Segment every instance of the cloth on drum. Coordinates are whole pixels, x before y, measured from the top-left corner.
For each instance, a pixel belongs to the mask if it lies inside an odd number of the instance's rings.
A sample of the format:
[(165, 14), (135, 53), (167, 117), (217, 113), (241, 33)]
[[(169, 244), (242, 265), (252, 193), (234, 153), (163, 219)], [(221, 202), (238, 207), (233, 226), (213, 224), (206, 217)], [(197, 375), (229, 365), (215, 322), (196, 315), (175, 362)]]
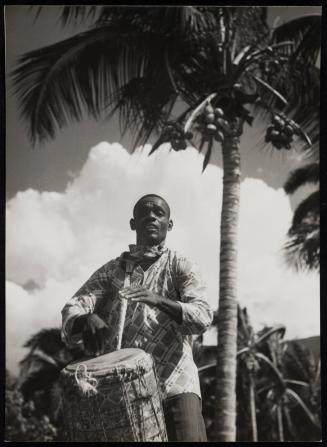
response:
[(163, 403), (163, 407), (168, 437), (169, 442), (183, 441), (194, 442), (207, 442), (207, 438), (204, 420), (202, 414), (202, 401), (195, 393), (183, 393), (165, 400)]

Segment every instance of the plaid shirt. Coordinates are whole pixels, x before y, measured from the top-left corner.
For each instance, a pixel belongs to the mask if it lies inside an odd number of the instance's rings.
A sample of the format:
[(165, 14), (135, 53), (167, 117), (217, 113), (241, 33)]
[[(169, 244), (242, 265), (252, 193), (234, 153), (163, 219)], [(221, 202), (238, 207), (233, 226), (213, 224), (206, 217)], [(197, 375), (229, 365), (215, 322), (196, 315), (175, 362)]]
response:
[[(139, 302), (129, 302), (125, 322), (122, 344), (122, 348), (139, 348), (151, 354), (154, 358), (163, 398), (170, 397), (181, 393), (192, 392), (201, 397), (198, 373), (192, 354), (192, 347), (194, 335), (203, 333), (212, 321), (213, 313), (206, 299), (206, 288), (195, 265), (175, 252), (165, 248), (160, 257), (144, 272), (139, 265), (130, 267), (130, 285), (143, 285), (159, 295), (179, 302), (182, 309), (182, 323), (178, 324), (166, 313), (158, 309)], [(105, 352), (110, 352), (116, 349), (115, 344), (121, 299), (118, 297), (118, 293), (125, 283), (125, 270), (124, 253), (121, 256), (107, 263), (95, 272), (90, 278), (67, 303), (62, 310), (63, 323), (62, 328), (62, 338), (69, 347), (75, 347), (82, 343), (81, 334), (72, 335), (71, 331), (74, 321), (77, 317), (86, 313), (96, 313), (108, 324), (109, 328), (106, 341)]]

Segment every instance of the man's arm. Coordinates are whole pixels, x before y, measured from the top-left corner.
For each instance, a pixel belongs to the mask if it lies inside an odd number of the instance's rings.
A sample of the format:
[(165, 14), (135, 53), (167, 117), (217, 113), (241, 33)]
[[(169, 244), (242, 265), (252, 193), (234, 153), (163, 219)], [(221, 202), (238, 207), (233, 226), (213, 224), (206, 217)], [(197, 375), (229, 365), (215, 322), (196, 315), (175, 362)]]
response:
[(175, 321), (179, 324), (182, 322), (182, 308), (179, 302), (168, 299), (159, 295), (144, 287), (140, 286), (132, 287), (134, 286), (130, 286), (120, 291), (120, 295), (124, 298), (128, 299), (132, 301), (136, 301), (142, 302), (150, 306), (156, 307), (165, 312)]
[(174, 272), (174, 278), (175, 286), (181, 296), (179, 302), (182, 309), (182, 323), (176, 328), (184, 335), (195, 335), (203, 333), (210, 325), (213, 319), (213, 311), (208, 303), (207, 294), (207, 288), (197, 265), (182, 257), (178, 257), (176, 261)]
[[(78, 346), (84, 341), (84, 348), (88, 351), (93, 351), (94, 353), (99, 350), (103, 351), (103, 336), (99, 337), (98, 332), (107, 326), (100, 317), (93, 313), (96, 305), (105, 295), (107, 287), (109, 275), (109, 266), (105, 265), (96, 271), (89, 279), (66, 304), (62, 310), (62, 329), (61, 333), (63, 341), (71, 348)], [(92, 339), (90, 344), (88, 339)]]
[(160, 296), (142, 286), (135, 287), (131, 286), (126, 288), (121, 291), (122, 296), (133, 301), (137, 301), (142, 302), (148, 305), (157, 307), (167, 313), (178, 324), (178, 328), (182, 334), (186, 335), (195, 334), (202, 334), (211, 323), (213, 318), (213, 312), (208, 303), (206, 295), (206, 287), (200, 276), (198, 269), (190, 262), (183, 258), (177, 260), (176, 272), (174, 272), (176, 287), (180, 295), (180, 300), (176, 301)]

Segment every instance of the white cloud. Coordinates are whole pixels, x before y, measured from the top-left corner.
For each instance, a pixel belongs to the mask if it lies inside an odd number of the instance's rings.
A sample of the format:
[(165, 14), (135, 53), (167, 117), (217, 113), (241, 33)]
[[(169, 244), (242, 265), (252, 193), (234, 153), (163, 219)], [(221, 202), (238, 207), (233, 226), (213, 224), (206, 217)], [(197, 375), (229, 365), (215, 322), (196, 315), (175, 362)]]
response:
[[(141, 195), (151, 192), (165, 196), (171, 207), (174, 226), (166, 244), (198, 262), (208, 283), (210, 304), (216, 309), (218, 300), (219, 227), (222, 185), (222, 170), (211, 165), (201, 174), (203, 157), (193, 149), (177, 153), (163, 147), (151, 157), (138, 151), (131, 156), (117, 143), (111, 144), (103, 142), (92, 149), (82, 171), (72, 180), (64, 193), (29, 191), (19, 192), (7, 205), (7, 277), (10, 282), (7, 288), (7, 364), (13, 366), (22, 353), (19, 347), (29, 335), (44, 327), (60, 324), (60, 310), (65, 302), (96, 268), (125, 250), (135, 236), (128, 227), (133, 205)], [(285, 271), (280, 251), (292, 215), (289, 203), (282, 190), (274, 190), (260, 180), (246, 179), (241, 187), (240, 229), (239, 234), (239, 294), (241, 305), (247, 306), (253, 325), (285, 323), (288, 336), (316, 335), (319, 331), (319, 301), (318, 278), (314, 275), (305, 276)], [(21, 287), (30, 281), (37, 283), (40, 289), (28, 292)]]

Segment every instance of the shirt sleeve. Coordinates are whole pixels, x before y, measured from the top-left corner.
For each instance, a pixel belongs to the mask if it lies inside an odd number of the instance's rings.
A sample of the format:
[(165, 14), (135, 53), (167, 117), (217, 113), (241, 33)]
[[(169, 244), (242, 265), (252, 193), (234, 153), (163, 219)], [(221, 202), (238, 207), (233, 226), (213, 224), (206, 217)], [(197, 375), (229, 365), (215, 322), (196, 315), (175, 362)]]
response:
[(70, 349), (76, 347), (82, 343), (82, 338), (80, 333), (72, 334), (72, 328), (75, 320), (79, 316), (94, 312), (96, 304), (104, 298), (110, 277), (110, 262), (96, 271), (74, 295), (65, 305), (61, 312), (62, 316), (62, 326), (61, 335), (62, 339)]
[(186, 258), (182, 257), (177, 259), (175, 282), (176, 287), (180, 296), (179, 302), (182, 309), (182, 323), (177, 325), (178, 331), (184, 335), (194, 335), (203, 333), (210, 325), (213, 319), (213, 312), (207, 300), (207, 288), (202, 278), (197, 265), (189, 261)]

